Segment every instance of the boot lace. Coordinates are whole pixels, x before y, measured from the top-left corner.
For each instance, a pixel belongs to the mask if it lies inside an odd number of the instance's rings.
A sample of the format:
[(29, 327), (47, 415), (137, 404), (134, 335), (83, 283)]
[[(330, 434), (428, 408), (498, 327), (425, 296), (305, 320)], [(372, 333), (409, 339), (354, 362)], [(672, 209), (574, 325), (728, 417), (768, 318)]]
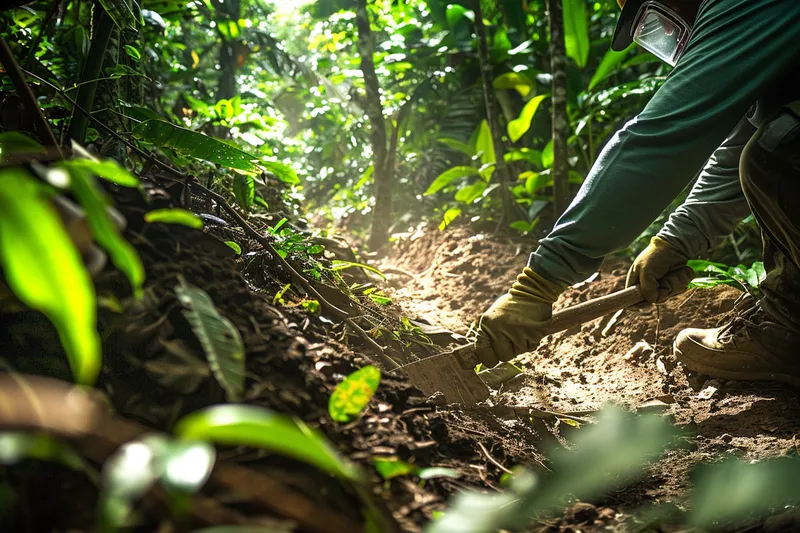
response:
[(747, 308), (740, 312), (727, 324), (721, 328), (717, 336), (717, 341), (724, 345), (729, 344), (734, 344), (738, 340), (752, 340), (752, 330), (759, 327), (763, 319), (763, 312), (757, 303), (751, 307)]

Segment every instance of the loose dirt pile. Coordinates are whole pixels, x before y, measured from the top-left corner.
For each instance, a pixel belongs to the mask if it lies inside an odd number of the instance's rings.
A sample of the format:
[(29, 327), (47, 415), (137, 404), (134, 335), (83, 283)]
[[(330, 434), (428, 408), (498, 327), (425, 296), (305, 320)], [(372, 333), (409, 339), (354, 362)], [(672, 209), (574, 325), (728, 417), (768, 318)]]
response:
[[(586, 324), (581, 327), (546, 338), (535, 353), (522, 355), (515, 361), (527, 371), (504, 385), (499, 401), (558, 412), (592, 411), (607, 403), (619, 403), (627, 408), (660, 411), (697, 435), (695, 448), (669, 452), (665, 459), (651, 467), (648, 478), (605, 501), (619, 512), (615, 520), (624, 520), (628, 511), (649, 503), (668, 503), (684, 509), (688, 502), (688, 470), (697, 462), (714, 461), (733, 455), (752, 460), (798, 453), (796, 436), (800, 429), (800, 409), (796, 390), (776, 384), (714, 380), (688, 373), (673, 358), (671, 345), (678, 332), (687, 327), (714, 327), (726, 322), (741, 291), (725, 286), (704, 290), (691, 290), (662, 305), (627, 310)], [(410, 316), (418, 315), (464, 334), (496, 298), (506, 291), (524, 265), (535, 244), (471, 233), (461, 227), (441, 233), (435, 230), (402, 236), (383, 266)], [(629, 262), (619, 258), (608, 258), (595, 281), (567, 290), (554, 307), (558, 309), (623, 288)]]

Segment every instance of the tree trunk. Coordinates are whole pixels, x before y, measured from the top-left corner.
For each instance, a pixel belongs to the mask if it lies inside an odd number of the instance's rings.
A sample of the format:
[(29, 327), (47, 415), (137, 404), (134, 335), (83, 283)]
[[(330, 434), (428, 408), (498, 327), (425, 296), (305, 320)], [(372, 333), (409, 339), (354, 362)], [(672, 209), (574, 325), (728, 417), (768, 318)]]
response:
[[(89, 51), (81, 77), (81, 83), (74, 101), (82, 108), (91, 114), (94, 106), (96, 93), (104, 62), (106, 52), (111, 34), (115, 26), (111, 18), (98, 3), (95, 8), (99, 13), (92, 38)], [(69, 138), (81, 144), (84, 143), (90, 119), (76, 107), (73, 111), (68, 132)]]
[(505, 151), (501, 133), (495, 112), (493, 82), (493, 71), (488, 49), (486, 33), (481, 7), (480, 0), (473, 0), (473, 9), (475, 16), (475, 26), (478, 48), (478, 56), (481, 73), (482, 89), (487, 123), (491, 132), (492, 142), (496, 158), (495, 174), (499, 177), (503, 215), (503, 220), (514, 220), (516, 208), (510, 189), (511, 179), (509, 169), (505, 162)]
[(568, 179), (567, 142), (569, 124), (567, 114), (567, 81), (562, 0), (548, 0), (552, 85), (552, 121), (553, 165), (551, 170), (553, 179), (554, 199), (554, 209), (556, 219), (565, 211), (569, 204), (570, 200)]
[[(236, 74), (238, 69), (238, 50), (239, 44), (237, 40), (228, 40), (223, 37), (222, 43), (220, 47), (219, 55), (220, 77), (218, 81), (216, 96), (216, 100), (231, 99), (237, 94)], [(214, 3), (218, 14), (225, 20), (238, 22), (241, 12), (241, 7), (240, 0), (226, 0), (223, 2), (216, 0)]]
[(368, 245), (375, 250), (387, 242), (392, 219), (393, 163), (388, 156), (386, 126), (380, 99), (380, 89), (374, 63), (375, 45), (371, 29), (366, 0), (357, 0), (356, 5), (357, 48), (361, 61), (360, 65), (365, 84), (366, 96), (363, 101), (364, 108), (370, 124), (370, 138), (373, 154), (373, 171), (375, 203), (373, 209), (372, 225)]

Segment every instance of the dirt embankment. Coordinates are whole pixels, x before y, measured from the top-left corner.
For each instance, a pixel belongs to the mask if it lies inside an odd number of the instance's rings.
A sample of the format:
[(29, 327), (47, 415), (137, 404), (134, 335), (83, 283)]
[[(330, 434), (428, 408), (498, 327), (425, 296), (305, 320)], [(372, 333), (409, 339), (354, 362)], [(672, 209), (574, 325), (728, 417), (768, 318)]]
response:
[[(605, 503), (622, 512), (616, 520), (623, 519), (629, 510), (651, 503), (674, 504), (682, 508), (687, 505), (689, 468), (698, 462), (715, 461), (733, 455), (752, 460), (797, 454), (797, 435), (800, 430), (800, 409), (796, 390), (778, 384), (716, 380), (686, 372), (672, 355), (672, 343), (678, 332), (687, 327), (715, 327), (726, 322), (741, 291), (725, 286), (689, 291), (661, 305), (629, 309), (546, 338), (536, 352), (520, 356), (515, 361), (527, 371), (504, 386), (499, 401), (560, 412), (595, 410), (608, 403), (617, 403), (631, 409), (645, 407), (663, 412), (678, 424), (697, 434), (693, 448), (669, 452), (665, 459), (651, 467), (648, 477), (642, 482), (623, 491)], [(395, 246), (395, 253), (382, 263), (409, 316), (420, 316), (464, 334), (496, 298), (506, 291), (524, 265), (534, 244), (485, 235), (472, 235), (462, 227), (441, 233), (436, 230), (407, 235)], [(620, 258), (608, 258), (594, 281), (566, 290), (554, 307), (558, 309), (623, 288), (629, 262)]]

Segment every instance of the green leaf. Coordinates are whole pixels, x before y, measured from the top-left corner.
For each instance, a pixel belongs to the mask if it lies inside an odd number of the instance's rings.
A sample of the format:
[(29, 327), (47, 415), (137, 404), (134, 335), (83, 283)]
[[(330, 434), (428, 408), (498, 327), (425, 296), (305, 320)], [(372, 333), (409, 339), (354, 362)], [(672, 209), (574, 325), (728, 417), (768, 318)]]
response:
[(34, 433), (2, 432), (0, 436), (0, 464), (7, 465), (16, 464), (25, 459), (30, 458), (45, 461), (57, 462), (73, 470), (86, 474), (93, 482), (97, 481), (97, 473), (90, 465), (68, 445), (51, 435)]
[(297, 184), (300, 181), (295, 171), (289, 166), (282, 163), (267, 161), (262, 161), (258, 164), (263, 167), (268, 171), (275, 175), (278, 179), (284, 183), (291, 185)]
[(466, 204), (470, 204), (482, 196), (489, 185), (484, 181), (480, 180), (459, 189), (454, 198), (456, 200)]
[(251, 175), (236, 174), (234, 177), (233, 186), (234, 195), (238, 204), (245, 213), (248, 213), (255, 200), (255, 182), (253, 176)]
[(137, 125), (133, 131), (134, 136), (155, 146), (172, 148), (184, 155), (198, 159), (218, 164), (225, 167), (250, 172), (258, 172), (256, 157), (226, 143), (198, 132), (172, 124), (162, 120), (151, 119)]
[(440, 137), (435, 140), (441, 143), (470, 157), (473, 157), (475, 154), (474, 150), (471, 148), (469, 144), (457, 139), (448, 137)]
[(135, 61), (139, 61), (141, 58), (141, 54), (138, 49), (130, 45), (124, 45), (124, 48), (128, 56)]
[(22, 303), (43, 313), (55, 326), (67, 354), (74, 377), (78, 383), (89, 385), (94, 383), (100, 370), (102, 357), (100, 339), (96, 329), (96, 308), (94, 288), (80, 255), (49, 200), (47, 190), (23, 169), (14, 167), (0, 170), (0, 261), (9, 287)]
[(496, 159), (492, 137), (490, 128), (487, 121), (484, 119), (479, 126), (478, 133), (476, 140), (476, 153), (481, 153), (481, 161), (482, 165), (496, 163)]
[(456, 28), (459, 22), (465, 17), (467, 17), (468, 10), (463, 6), (459, 4), (448, 4), (446, 8), (446, 18), (448, 25), (451, 30)]
[(171, 495), (190, 495), (196, 493), (208, 479), (214, 464), (216, 456), (214, 448), (207, 443), (174, 441), (163, 435), (149, 434), (121, 446), (103, 465), (103, 491), (100, 504), (101, 524), (101, 531), (114, 531), (131, 521), (135, 502), (146, 493), (153, 484), (159, 481)]
[(330, 270), (334, 271), (338, 271), (353, 267), (356, 267), (368, 270), (380, 276), (381, 278), (386, 279), (386, 277), (381, 271), (376, 268), (366, 264), (341, 260), (333, 260)]
[(185, 439), (212, 441), (222, 445), (258, 447), (305, 462), (342, 479), (358, 481), (361, 476), (355, 466), (340, 456), (320, 433), (306, 426), (302, 421), (293, 419), (262, 408), (243, 405), (220, 405), (207, 408), (191, 413), (179, 421), (175, 433)]
[(580, 68), (584, 68), (587, 63), (590, 50), (590, 42), (585, 4), (585, 0), (563, 0), (564, 34), (567, 56), (572, 58)]
[(379, 292), (373, 292), (367, 296), (374, 302), (379, 305), (387, 305), (393, 302), (391, 298)]
[(89, 172), (99, 177), (124, 187), (139, 187), (139, 181), (136, 177), (114, 160), (108, 159), (102, 161), (82, 158), (64, 161), (60, 165), (71, 171), (77, 170)]
[(527, 98), (530, 93), (535, 89), (535, 81), (523, 73), (509, 72), (496, 77), (493, 83), (493, 87), (497, 89), (515, 89), (523, 98)]
[(334, 421), (346, 423), (357, 418), (370, 401), (378, 387), (381, 375), (380, 370), (374, 366), (368, 365), (352, 373), (337, 385), (330, 398), (328, 408), (330, 416)]
[(136, 30), (138, 24), (143, 24), (141, 12), (139, 5), (135, 0), (100, 0), (100, 4), (119, 28), (123, 30), (129, 29)]
[(245, 358), (243, 342), (237, 329), (228, 319), (219, 313), (210, 297), (205, 291), (190, 284), (182, 278), (175, 288), (178, 299), (184, 308), (183, 313), (203, 348), (211, 370), (220, 385), (226, 392), (230, 401), (241, 401), (244, 392), (245, 380)]
[(226, 245), (228, 245), (237, 255), (241, 255), (242, 251), (241, 246), (237, 243), (233, 241), (224, 241)]
[(547, 169), (551, 168), (553, 164), (554, 159), (553, 144), (552, 138), (545, 146), (542, 152), (542, 166)]
[(0, 159), (6, 159), (8, 155), (19, 153), (46, 153), (46, 149), (39, 143), (27, 135), (17, 132), (4, 132), (0, 134)]
[(433, 194), (441, 190), (457, 180), (466, 177), (480, 175), (478, 169), (468, 166), (457, 166), (447, 170), (442, 173), (433, 181), (424, 194), (425, 196)]
[(459, 216), (462, 212), (460, 208), (450, 208), (444, 213), (442, 221), (439, 226), (439, 230), (442, 231), (448, 226), (450, 225), (455, 218)]
[(517, 141), (530, 129), (532, 119), (541, 103), (548, 95), (543, 94), (535, 97), (527, 102), (520, 113), (519, 117), (509, 122), (507, 128), (509, 137), (513, 143)]
[(188, 210), (180, 208), (164, 208), (150, 211), (144, 215), (144, 220), (149, 223), (162, 223), (183, 225), (192, 228), (199, 229), (203, 229), (203, 222), (200, 217)]
[(634, 45), (632, 43), (629, 47), (622, 51), (616, 51), (609, 49), (604, 56), (594, 73), (588, 85), (588, 91), (590, 91), (613, 73), (618, 65), (627, 57), (630, 50)]
[(145, 278), (145, 271), (142, 263), (134, 247), (123, 238), (117, 225), (110, 217), (107, 210), (108, 203), (98, 186), (94, 182), (87, 171), (79, 166), (73, 166), (71, 173), (71, 190), (85, 211), (90, 228), (95, 239), (108, 253), (112, 262), (119, 270), (125, 274), (131, 284), (134, 295), (138, 300), (142, 295), (142, 288)]
[(417, 467), (397, 458), (385, 458), (375, 457), (373, 459), (373, 463), (378, 474), (385, 480), (389, 480), (398, 477), (415, 473), (417, 471)]
[(747, 520), (756, 520), (773, 514), (775, 510), (797, 505), (800, 501), (796, 487), (796, 482), (800, 472), (800, 461), (794, 458), (778, 458), (752, 464), (746, 463), (736, 458), (730, 458), (721, 463), (700, 465), (693, 470), (691, 476), (693, 482), (692, 505), (689, 517), (689, 524), (695, 528), (714, 529), (724, 522)]

